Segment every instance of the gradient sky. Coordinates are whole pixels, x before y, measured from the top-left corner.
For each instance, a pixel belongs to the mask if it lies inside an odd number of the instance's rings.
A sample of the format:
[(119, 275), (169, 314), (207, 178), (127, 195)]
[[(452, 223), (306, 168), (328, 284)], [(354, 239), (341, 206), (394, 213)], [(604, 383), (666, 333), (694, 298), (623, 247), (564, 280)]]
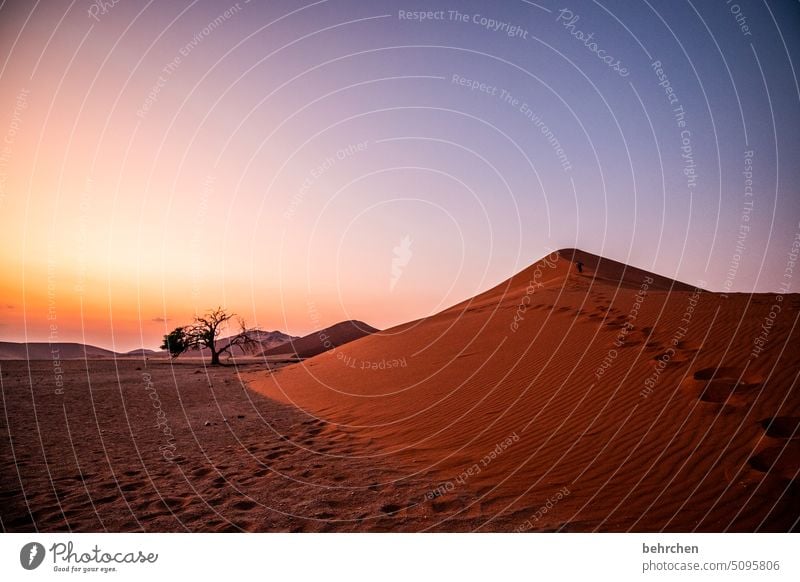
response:
[[(788, 252), (800, 228), (799, 114), (800, 6), (797, 2), (525, 2), (298, 2), (120, 1), (103, 9), (89, 1), (6, 2), (0, 8), (0, 340), (27, 341), (59, 341), (83, 341), (119, 350), (156, 346), (164, 332), (218, 303), (246, 317), (247, 323), (300, 335), (347, 318), (359, 319), (381, 328), (428, 315), (504, 280), (555, 248), (577, 247), (713, 290), (774, 292), (783, 284)], [(437, 20), (414, 21), (400, 14), (420, 10), (439, 11)], [(677, 100), (672, 105), (653, 66), (658, 60)], [(752, 196), (745, 195), (745, 158), (752, 151)], [(454, 76), (484, 84), (484, 91), (454, 82)], [(679, 127), (674, 109), (683, 107), (685, 127)], [(595, 51), (620, 63), (615, 71)], [(697, 178), (686, 179), (688, 163)]]

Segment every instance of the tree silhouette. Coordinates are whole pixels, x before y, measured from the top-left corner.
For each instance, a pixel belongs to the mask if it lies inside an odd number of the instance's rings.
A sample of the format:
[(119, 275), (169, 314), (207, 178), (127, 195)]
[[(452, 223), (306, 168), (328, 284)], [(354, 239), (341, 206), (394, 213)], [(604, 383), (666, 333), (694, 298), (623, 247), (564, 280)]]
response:
[(161, 348), (169, 351), (172, 358), (176, 358), (190, 349), (196, 349), (207, 348), (211, 355), (211, 365), (220, 365), (220, 356), (226, 352), (231, 354), (233, 348), (239, 347), (245, 352), (251, 352), (260, 344), (254, 337), (259, 330), (252, 328), (247, 328), (242, 318), (237, 318), (240, 328), (240, 332), (230, 337), (221, 346), (218, 340), (221, 333), (227, 327), (230, 320), (237, 316), (233, 313), (227, 313), (223, 308), (219, 307), (208, 311), (202, 316), (195, 316), (193, 323), (187, 326), (177, 328), (165, 336)]
[(168, 351), (173, 359), (177, 357), (188, 349), (185, 327), (178, 327), (168, 334), (164, 336), (164, 340), (160, 348)]

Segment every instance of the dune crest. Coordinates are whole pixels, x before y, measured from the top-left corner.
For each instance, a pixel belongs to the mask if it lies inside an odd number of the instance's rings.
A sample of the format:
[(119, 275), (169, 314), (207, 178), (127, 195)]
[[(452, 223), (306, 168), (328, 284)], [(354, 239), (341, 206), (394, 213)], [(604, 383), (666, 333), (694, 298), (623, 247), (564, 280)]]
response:
[(266, 349), (260, 354), (264, 356), (287, 355), (302, 358), (309, 358), (342, 345), (371, 334), (379, 330), (361, 321), (353, 320), (348, 320), (314, 332), (305, 336), (291, 339), (283, 344)]
[[(753, 358), (753, 344), (776, 297), (771, 294), (722, 296), (573, 248), (555, 252), (491, 289), (435, 315), (368, 336), (269, 375), (250, 375), (250, 384), (256, 390), (372, 440), (382, 451), (382, 457), (405, 468), (409, 475), (428, 474), (432, 490), (445, 483), (459, 483), (428, 500), (445, 521), (455, 514), (481, 516), (487, 529), (512, 530), (529, 519), (542, 504), (566, 486), (571, 493), (535, 524), (534, 529), (675, 531), (787, 529), (798, 516), (797, 498), (784, 492), (799, 468), (793, 451), (777, 456), (778, 473), (764, 469), (776, 453), (765, 439), (764, 419), (800, 416), (800, 401), (793, 387), (800, 367), (789, 346), (800, 334), (793, 326), (800, 310), (799, 295), (783, 295), (783, 312), (770, 328), (769, 347)], [(350, 366), (348, 362), (376, 362), (405, 360), (406, 366)], [(742, 509), (734, 516), (728, 511), (731, 502)], [(492, 455), (510, 437), (513, 444)]]

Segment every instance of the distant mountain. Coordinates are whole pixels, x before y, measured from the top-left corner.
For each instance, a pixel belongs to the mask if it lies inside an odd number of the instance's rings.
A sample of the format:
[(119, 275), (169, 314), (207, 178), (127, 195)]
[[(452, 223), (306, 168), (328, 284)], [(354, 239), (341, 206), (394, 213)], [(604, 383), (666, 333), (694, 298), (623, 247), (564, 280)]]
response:
[(155, 350), (143, 348), (138, 348), (140, 349), (135, 349), (124, 353), (123, 355), (128, 356), (150, 356), (155, 355), (161, 353)]
[[(0, 342), (0, 360), (26, 360), (59, 359), (63, 360), (76, 359), (119, 358), (170, 357), (166, 351), (143, 348), (136, 349), (121, 353), (94, 346), (73, 342), (50, 343), (46, 342)], [(259, 331), (255, 332), (255, 339), (260, 343), (250, 356), (300, 338), (277, 331)], [(190, 350), (186, 355), (207, 357), (207, 350)], [(218, 340), (220, 346), (225, 346), (230, 340), (230, 336)], [(233, 350), (235, 356), (243, 355), (241, 348), (237, 347)]]
[(105, 358), (118, 357), (122, 355), (109, 350), (90, 345), (64, 342), (60, 343), (36, 342), (21, 343), (17, 342), (0, 342), (0, 360), (28, 360), (57, 359), (64, 360), (68, 359)]
[(281, 345), (262, 351), (263, 356), (290, 355), (303, 358), (308, 358), (376, 332), (377, 329), (363, 322), (355, 320), (348, 320), (299, 338), (295, 338)]
[[(301, 338), (296, 336), (292, 336), (279, 331), (267, 331), (257, 330), (251, 334), (255, 340), (259, 342), (260, 346), (248, 353), (245, 353), (240, 346), (235, 346), (232, 350), (234, 356), (251, 355), (259, 355), (263, 352)], [(208, 355), (208, 350), (205, 348), (190, 350), (186, 355), (201, 356)], [(217, 345), (218, 349), (224, 348), (230, 341), (231, 335), (217, 340)]]

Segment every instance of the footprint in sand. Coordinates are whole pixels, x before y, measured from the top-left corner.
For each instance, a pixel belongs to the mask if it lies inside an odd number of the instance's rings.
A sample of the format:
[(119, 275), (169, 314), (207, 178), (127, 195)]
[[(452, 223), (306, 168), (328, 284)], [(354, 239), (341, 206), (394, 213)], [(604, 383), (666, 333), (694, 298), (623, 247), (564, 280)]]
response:
[(761, 377), (750, 374), (746, 374), (744, 368), (732, 367), (711, 367), (696, 371), (691, 379), (687, 381), (687, 385), (697, 398), (703, 402), (718, 403), (734, 406), (741, 406), (756, 394), (761, 387)]
[(687, 352), (699, 352), (700, 344), (695, 342), (680, 340), (675, 345), (676, 349), (681, 350)]
[(254, 509), (258, 505), (255, 501), (249, 500), (242, 500), (231, 504), (230, 508), (238, 510), (247, 511)]
[(169, 508), (173, 510), (177, 510), (190, 505), (193, 499), (191, 495), (187, 495), (183, 496), (168, 496), (162, 497), (162, 502)]
[(403, 506), (396, 504), (386, 504), (380, 507), (380, 511), (385, 514), (390, 515), (396, 514), (404, 508)]
[(794, 416), (780, 416), (763, 419), (760, 424), (765, 430), (765, 434), (770, 437), (782, 439), (800, 439), (800, 417)]
[(206, 476), (212, 472), (212, 470), (211, 469), (207, 467), (203, 467), (192, 471), (191, 475), (196, 478), (201, 478)]
[(767, 417), (759, 423), (769, 438), (777, 440), (779, 444), (768, 446), (753, 455), (748, 461), (749, 465), (757, 471), (792, 481), (796, 479), (800, 474), (800, 417), (792, 416)]
[(640, 331), (633, 331), (628, 334), (624, 341), (622, 348), (639, 348), (644, 344), (644, 340), (641, 335)]
[(154, 499), (149, 499), (143, 500), (135, 504), (133, 507), (137, 515), (145, 512), (151, 508), (155, 504), (160, 500), (152, 498)]
[(794, 480), (800, 475), (800, 442), (788, 441), (781, 445), (768, 447), (757, 453), (749, 459), (748, 463), (754, 469), (760, 472), (780, 477), (787, 480)]

